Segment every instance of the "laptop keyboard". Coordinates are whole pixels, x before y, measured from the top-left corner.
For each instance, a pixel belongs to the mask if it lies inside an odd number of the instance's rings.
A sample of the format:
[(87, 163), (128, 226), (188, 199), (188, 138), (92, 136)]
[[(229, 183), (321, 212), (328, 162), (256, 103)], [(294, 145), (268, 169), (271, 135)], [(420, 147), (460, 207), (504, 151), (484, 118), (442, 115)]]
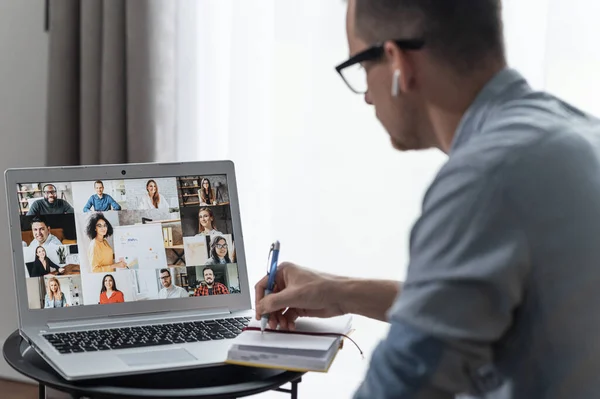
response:
[(42, 335), (50, 343), (62, 354), (145, 347), (161, 345), (176, 344), (235, 338), (250, 321), (250, 316), (234, 318), (154, 325), (84, 331)]

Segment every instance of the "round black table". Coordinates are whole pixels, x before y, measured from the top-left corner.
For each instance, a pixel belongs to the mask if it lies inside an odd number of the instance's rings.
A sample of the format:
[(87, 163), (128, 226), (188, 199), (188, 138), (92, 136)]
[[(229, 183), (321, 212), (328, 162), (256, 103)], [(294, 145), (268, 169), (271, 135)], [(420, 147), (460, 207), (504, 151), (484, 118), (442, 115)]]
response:
[[(74, 398), (88, 397), (93, 398), (174, 398), (182, 399), (203, 398), (237, 398), (251, 395), (270, 390), (290, 393), (293, 399), (297, 399), (299, 384), (304, 373), (277, 370), (226, 365), (215, 367), (183, 370), (78, 381), (68, 381), (63, 378), (15, 331), (5, 342), (3, 348), (3, 355), (8, 364), (20, 373), (38, 382), (40, 398), (45, 398), (45, 386), (68, 393)], [(291, 389), (284, 389), (280, 386), (291, 382)]]

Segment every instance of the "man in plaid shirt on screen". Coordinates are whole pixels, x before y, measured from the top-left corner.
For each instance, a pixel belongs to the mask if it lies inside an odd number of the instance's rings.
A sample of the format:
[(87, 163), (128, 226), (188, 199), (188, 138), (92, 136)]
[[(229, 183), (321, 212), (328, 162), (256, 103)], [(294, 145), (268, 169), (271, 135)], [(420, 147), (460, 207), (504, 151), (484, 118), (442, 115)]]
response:
[(195, 291), (194, 296), (201, 296), (214, 295), (229, 294), (229, 290), (224, 284), (214, 281), (214, 270), (208, 266), (203, 269), (204, 280), (201, 284)]

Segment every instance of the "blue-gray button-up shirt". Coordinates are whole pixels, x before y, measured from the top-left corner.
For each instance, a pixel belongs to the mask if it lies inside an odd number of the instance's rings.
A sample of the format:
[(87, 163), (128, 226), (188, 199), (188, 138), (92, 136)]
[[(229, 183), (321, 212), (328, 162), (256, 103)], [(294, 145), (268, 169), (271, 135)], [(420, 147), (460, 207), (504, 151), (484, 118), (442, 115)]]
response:
[(102, 211), (121, 210), (121, 206), (108, 194), (103, 194), (102, 198), (99, 198), (97, 194), (93, 194), (88, 200), (84, 207), (83, 212), (89, 212), (93, 206), (95, 211), (99, 212)]
[(366, 378), (355, 395), (355, 399), (402, 398), (453, 398), (460, 393), (479, 398), (524, 399), (587, 399), (600, 397), (600, 121), (547, 93), (533, 91), (519, 73), (508, 67), (500, 72), (483, 88), (459, 124), (448, 158), (425, 195), (421, 215), (413, 227), (410, 240), (410, 261), (404, 286), (389, 313), (390, 331), (374, 352)]

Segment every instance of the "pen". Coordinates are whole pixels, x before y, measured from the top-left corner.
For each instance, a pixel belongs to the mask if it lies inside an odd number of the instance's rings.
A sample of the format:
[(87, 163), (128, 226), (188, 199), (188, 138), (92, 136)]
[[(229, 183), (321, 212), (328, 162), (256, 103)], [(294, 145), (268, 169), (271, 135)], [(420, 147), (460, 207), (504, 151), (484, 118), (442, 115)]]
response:
[[(279, 241), (276, 241), (271, 245), (269, 254), (270, 256), (270, 266), (268, 263), (268, 282), (264, 294), (265, 297), (273, 291), (274, 287), (277, 267), (280, 245)], [(269, 318), (269, 314), (262, 314), (261, 321), (261, 333), (265, 331)]]

